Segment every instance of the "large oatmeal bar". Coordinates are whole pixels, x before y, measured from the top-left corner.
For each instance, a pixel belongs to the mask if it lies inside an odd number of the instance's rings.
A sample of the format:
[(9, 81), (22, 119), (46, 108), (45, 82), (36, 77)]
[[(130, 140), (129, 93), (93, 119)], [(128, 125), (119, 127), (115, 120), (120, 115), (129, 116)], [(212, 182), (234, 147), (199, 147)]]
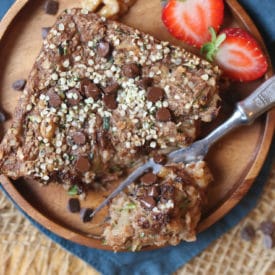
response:
[(77, 184), (82, 187), (93, 186), (115, 180), (137, 160), (145, 156), (168, 151), (172, 148), (189, 145), (196, 137), (200, 121), (210, 122), (216, 116), (218, 96), (217, 82), (219, 75), (218, 68), (181, 48), (173, 46), (166, 42), (160, 42), (149, 35), (114, 21), (110, 21), (79, 9), (74, 9), (63, 12), (44, 41), (42, 49), (29, 76), (26, 87), (14, 113), (12, 125), (3, 139), (0, 149), (0, 171), (13, 179), (24, 176), (32, 177), (43, 184), (53, 180), (66, 185)]

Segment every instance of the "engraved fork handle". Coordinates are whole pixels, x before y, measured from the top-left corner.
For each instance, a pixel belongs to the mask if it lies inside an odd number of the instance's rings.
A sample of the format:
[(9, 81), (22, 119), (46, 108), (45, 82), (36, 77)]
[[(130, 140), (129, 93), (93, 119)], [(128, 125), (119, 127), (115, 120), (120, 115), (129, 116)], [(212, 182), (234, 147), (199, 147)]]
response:
[(240, 125), (251, 124), (255, 119), (268, 110), (275, 106), (275, 75), (270, 78), (261, 85), (250, 95), (245, 99), (241, 101), (236, 104), (236, 108), (234, 112), (230, 118), (208, 135), (205, 139), (208, 143), (206, 151), (208, 151), (208, 148), (219, 139), (232, 130), (240, 126)]

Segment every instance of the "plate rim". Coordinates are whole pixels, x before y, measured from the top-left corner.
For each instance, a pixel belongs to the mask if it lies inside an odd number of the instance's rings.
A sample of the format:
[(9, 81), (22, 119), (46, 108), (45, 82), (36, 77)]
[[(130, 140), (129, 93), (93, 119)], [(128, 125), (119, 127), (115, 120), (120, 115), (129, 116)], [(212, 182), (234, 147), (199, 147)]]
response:
[[(264, 125), (264, 132), (258, 145), (259, 149), (254, 162), (245, 174), (241, 184), (228, 196), (226, 201), (222, 202), (219, 206), (212, 210), (210, 215), (200, 221), (198, 228), (198, 232), (202, 232), (215, 223), (228, 213), (245, 195), (251, 187), (256, 178), (263, 166), (271, 145), (275, 124), (275, 110), (274, 108), (266, 114)], [(9, 179), (5, 175), (0, 175), (0, 183), (11, 198), (13, 202), (23, 210), (27, 216), (31, 217), (33, 220), (52, 232), (57, 235), (68, 240), (90, 247), (105, 250), (113, 250), (108, 246), (103, 245), (100, 240), (95, 239), (73, 231), (50, 219), (27, 201), (24, 196), (20, 193)], [(258, 29), (250, 17), (237, 0), (225, 0), (225, 2), (231, 10), (233, 14), (237, 14), (245, 28), (249, 31), (252, 32), (261, 45), (269, 61), (269, 69), (265, 76), (266, 79), (273, 75), (273, 69), (270, 57), (265, 45), (264, 41)], [(1, 43), (10, 26), (20, 12), (31, 0), (17, 0), (8, 11), (0, 23), (0, 43)], [(157, 248), (153, 246), (148, 249)]]

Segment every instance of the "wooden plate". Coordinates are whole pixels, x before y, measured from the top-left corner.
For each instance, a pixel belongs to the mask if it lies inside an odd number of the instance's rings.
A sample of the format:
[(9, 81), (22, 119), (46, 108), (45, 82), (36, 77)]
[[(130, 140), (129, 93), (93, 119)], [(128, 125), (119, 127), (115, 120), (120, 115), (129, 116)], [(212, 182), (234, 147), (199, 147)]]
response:
[[(203, 218), (199, 226), (199, 231), (204, 230), (221, 218), (233, 207), (238, 203), (248, 190), (258, 174), (263, 164), (271, 142), (274, 128), (274, 110), (266, 115), (261, 117), (251, 126), (237, 130), (219, 142), (211, 151), (207, 159), (215, 177), (215, 181), (210, 188), (208, 194), (209, 202), (203, 213)], [(22, 78), (26, 78), (41, 47), (41, 27), (52, 26), (56, 17), (44, 14), (42, 8), (44, 0), (18, 0), (14, 5), (0, 24), (0, 98), (1, 106), (11, 117), (20, 93), (13, 91), (11, 85), (13, 81)], [(13, 182), (1, 175), (1, 181), (5, 189), (19, 206), (30, 216), (51, 231), (67, 239), (87, 246), (105, 249), (111, 249), (102, 245), (100, 240), (95, 239), (99, 229), (96, 225), (97, 219), (92, 223), (84, 224), (80, 222), (79, 215), (71, 214), (66, 211), (66, 205), (68, 197), (62, 187), (52, 184), (45, 187), (22, 180)], [(158, 39), (171, 41), (172, 43), (184, 46), (182, 43), (173, 39), (163, 26), (160, 19), (161, 6), (159, 0), (138, 0), (129, 13), (120, 20), (125, 23), (153, 35)], [(227, 0), (225, 26), (240, 26), (248, 30), (257, 38), (264, 48), (263, 40), (252, 21), (238, 3), (234, 0)], [(236, 101), (245, 97), (265, 79), (263, 79), (247, 84), (233, 84), (225, 95), (224, 104), (219, 120), (211, 125), (207, 125), (208, 130), (214, 127), (228, 116), (232, 111), (232, 107)], [(85, 207), (95, 207), (102, 199), (102, 193), (93, 193), (81, 204)], [(74, 6), (79, 6), (79, 2), (75, 0), (60, 0), (60, 10)], [(272, 69), (270, 64), (269, 70), (265, 76), (266, 79), (272, 75)], [(10, 124), (9, 120), (1, 131), (6, 130)]]

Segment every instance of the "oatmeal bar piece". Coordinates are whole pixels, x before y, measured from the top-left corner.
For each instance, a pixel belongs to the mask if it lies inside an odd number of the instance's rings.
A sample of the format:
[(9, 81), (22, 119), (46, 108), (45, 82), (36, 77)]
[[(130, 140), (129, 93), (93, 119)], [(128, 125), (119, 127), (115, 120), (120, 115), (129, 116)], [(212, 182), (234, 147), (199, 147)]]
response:
[(196, 137), (197, 129), (201, 121), (209, 122), (215, 117), (218, 111), (217, 103), (219, 99), (217, 83), (220, 73), (218, 68), (179, 47), (172, 46), (167, 42), (158, 41), (151, 36), (119, 23), (79, 9), (71, 9), (62, 13), (44, 41), (42, 49), (34, 64), (22, 96), (14, 113), (12, 125), (5, 136), (0, 147), (0, 172), (14, 179), (23, 176), (28, 176), (44, 183), (55, 181), (68, 185), (77, 184), (83, 187), (92, 186), (115, 180), (136, 160), (159, 151), (168, 151), (172, 148), (189, 145)]
[(105, 244), (109, 245), (115, 250), (130, 249), (134, 251), (146, 246), (152, 246), (177, 245), (181, 240), (190, 241), (196, 240), (196, 228), (201, 216), (201, 210), (204, 200), (204, 193), (206, 188), (211, 181), (212, 177), (205, 163), (201, 161), (196, 163), (191, 163), (185, 166), (184, 164), (174, 164), (164, 168), (154, 181), (149, 182), (150, 175), (147, 175), (147, 181), (142, 178), (139, 182), (132, 184), (127, 192), (121, 194), (112, 201), (109, 212), (110, 219), (103, 235), (105, 239)]

